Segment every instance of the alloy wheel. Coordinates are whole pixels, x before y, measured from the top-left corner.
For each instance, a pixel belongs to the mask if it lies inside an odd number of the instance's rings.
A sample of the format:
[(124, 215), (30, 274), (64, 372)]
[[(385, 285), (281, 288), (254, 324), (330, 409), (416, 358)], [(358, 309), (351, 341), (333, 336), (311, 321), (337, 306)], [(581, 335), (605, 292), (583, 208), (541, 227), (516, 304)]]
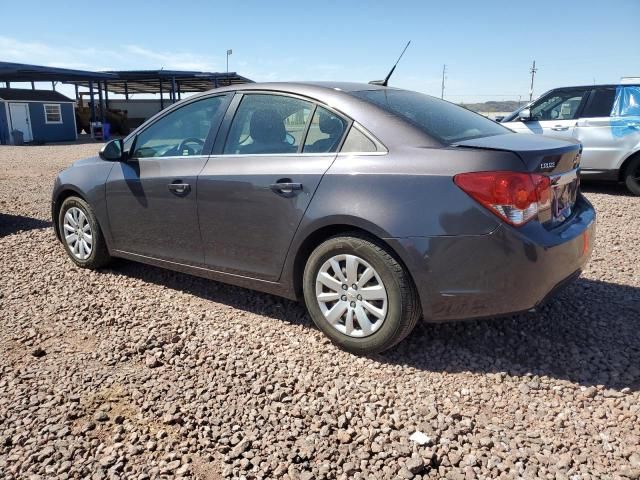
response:
[(80, 208), (75, 207), (71, 207), (65, 214), (63, 223), (64, 237), (67, 245), (72, 254), (76, 259), (84, 261), (91, 255), (93, 242), (93, 238), (90, 224), (86, 215)]
[(367, 262), (358, 256), (347, 254), (340, 254), (327, 259), (319, 270), (316, 277), (316, 297), (321, 311), (327, 322), (340, 332), (351, 337), (367, 337), (378, 331), (386, 319), (388, 308), (388, 301), (386, 289), (380, 277), (374, 268)]

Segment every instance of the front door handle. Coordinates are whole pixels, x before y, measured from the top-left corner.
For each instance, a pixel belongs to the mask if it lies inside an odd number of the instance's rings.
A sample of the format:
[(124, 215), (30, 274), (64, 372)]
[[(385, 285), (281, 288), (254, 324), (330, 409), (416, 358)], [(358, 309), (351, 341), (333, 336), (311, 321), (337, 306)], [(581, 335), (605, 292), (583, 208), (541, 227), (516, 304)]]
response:
[(287, 194), (291, 194), (295, 191), (302, 190), (303, 187), (301, 183), (290, 182), (286, 181), (280, 181), (270, 185), (271, 190), (277, 193)]
[(177, 181), (169, 184), (168, 187), (169, 191), (178, 196), (182, 196), (187, 195), (190, 191), (190, 184), (184, 183), (179, 182), (181, 181)]
[(557, 125), (551, 128), (551, 129), (555, 131), (565, 131), (569, 129), (571, 127), (559, 125)]

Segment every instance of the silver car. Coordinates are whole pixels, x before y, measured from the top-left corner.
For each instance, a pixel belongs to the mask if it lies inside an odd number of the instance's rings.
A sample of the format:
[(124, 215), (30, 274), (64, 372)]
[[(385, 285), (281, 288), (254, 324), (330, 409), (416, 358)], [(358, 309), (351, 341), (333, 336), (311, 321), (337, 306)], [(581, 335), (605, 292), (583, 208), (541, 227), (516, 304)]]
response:
[(559, 88), (549, 91), (530, 104), (504, 118), (502, 123), (516, 132), (549, 135), (563, 138), (579, 140), (584, 146), (581, 163), (581, 175), (586, 179), (610, 180), (624, 182), (629, 190), (636, 195), (640, 195), (640, 85), (635, 84), (623, 85), (597, 85)]

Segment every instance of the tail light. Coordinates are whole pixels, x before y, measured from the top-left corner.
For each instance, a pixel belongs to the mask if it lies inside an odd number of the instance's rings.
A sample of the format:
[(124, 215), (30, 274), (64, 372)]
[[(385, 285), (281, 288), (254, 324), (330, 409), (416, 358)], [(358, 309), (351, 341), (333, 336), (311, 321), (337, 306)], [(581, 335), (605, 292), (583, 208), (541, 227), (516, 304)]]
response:
[(514, 226), (520, 226), (537, 216), (540, 211), (550, 208), (551, 204), (551, 189), (549, 177), (543, 175), (505, 171), (493, 171), (491, 172), (475, 172), (459, 174), (454, 177), (455, 184), (481, 204), (505, 221)]

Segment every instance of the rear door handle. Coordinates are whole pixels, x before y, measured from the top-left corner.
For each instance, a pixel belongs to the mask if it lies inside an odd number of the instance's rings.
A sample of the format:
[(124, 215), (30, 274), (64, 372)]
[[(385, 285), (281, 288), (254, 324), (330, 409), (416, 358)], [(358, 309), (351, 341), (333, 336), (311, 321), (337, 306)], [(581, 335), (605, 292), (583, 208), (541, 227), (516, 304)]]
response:
[(565, 131), (569, 129), (571, 127), (566, 126), (556, 125), (556, 126), (551, 128), (552, 130), (557, 131)]
[(290, 194), (294, 192), (292, 191), (297, 191), (302, 190), (303, 187), (301, 183), (289, 182), (278, 182), (270, 185), (271, 190), (277, 193)]
[(190, 191), (190, 184), (184, 183), (179, 182), (181, 181), (177, 181), (169, 184), (168, 187), (169, 191), (178, 196), (182, 196), (187, 195)]

